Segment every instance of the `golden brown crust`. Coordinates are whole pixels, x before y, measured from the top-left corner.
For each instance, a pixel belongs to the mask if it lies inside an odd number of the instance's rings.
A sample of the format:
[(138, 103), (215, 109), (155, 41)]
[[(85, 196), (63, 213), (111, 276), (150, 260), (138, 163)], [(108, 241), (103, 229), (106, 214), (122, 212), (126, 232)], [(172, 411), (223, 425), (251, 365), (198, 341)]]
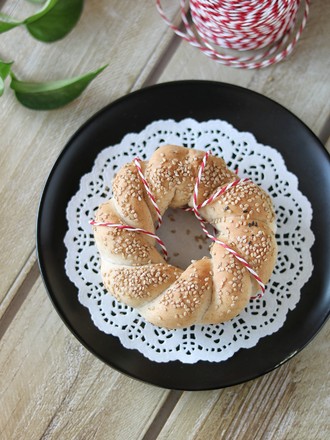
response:
[(232, 254), (220, 245), (215, 243), (211, 248), (213, 285), (212, 300), (210, 305), (202, 319), (201, 323), (206, 324), (224, 322), (234, 317), (246, 307), (250, 299), (252, 287), (249, 273)]
[(181, 274), (182, 270), (165, 263), (152, 264), (148, 264), (140, 266), (121, 266), (113, 264), (103, 260), (101, 270), (104, 286), (120, 301), (132, 307), (137, 307), (141, 305), (141, 299), (145, 304), (151, 301), (156, 297), (160, 295), (163, 291), (174, 283)]
[(207, 310), (211, 302), (213, 285), (211, 273), (211, 260), (205, 258), (191, 264), (173, 284), (163, 294), (158, 296), (154, 301), (141, 309), (140, 312), (145, 319), (150, 322), (161, 327), (174, 328), (178, 328), (187, 327), (202, 321), (203, 316)]
[[(101, 256), (101, 269), (104, 285), (119, 301), (136, 308), (146, 320), (161, 327), (178, 328), (198, 324), (220, 323), (233, 318), (245, 308), (249, 300), (260, 288), (257, 282), (237, 259), (220, 245), (215, 242), (211, 248), (211, 257), (194, 262), (184, 271), (166, 263), (155, 247), (155, 239), (146, 235), (122, 229), (94, 226), (95, 240)], [(230, 189), (200, 210), (201, 215), (218, 230), (217, 237), (242, 256), (258, 274), (264, 283), (268, 282), (274, 267), (277, 254), (275, 235), (275, 215), (270, 197), (263, 189), (251, 182), (245, 182)], [(197, 174), (205, 152), (172, 145), (159, 147), (148, 161), (141, 162), (141, 167), (162, 214), (170, 207), (193, 206), (193, 192)], [(149, 198), (134, 163), (123, 166), (113, 181), (113, 198), (100, 206), (96, 214), (96, 221), (116, 223), (140, 228), (153, 232), (157, 216), (156, 211)], [(201, 203), (223, 186), (238, 178), (219, 157), (209, 156), (199, 187), (198, 203)]]
[(260, 221), (256, 222), (248, 222), (235, 219), (231, 218), (225, 219), (221, 222), (216, 224), (216, 228), (220, 231), (217, 238), (225, 243), (247, 261), (254, 271), (256, 271), (265, 285), (268, 282), (274, 267), (277, 253), (276, 250), (277, 248), (274, 233), (266, 223)]
[[(104, 259), (115, 264), (138, 265), (164, 262), (163, 258), (155, 248), (155, 240), (146, 235), (123, 229), (108, 227), (110, 228), (94, 226), (94, 234), (96, 243), (102, 259)], [(95, 220), (98, 222), (106, 222), (118, 224), (127, 224), (116, 212), (114, 200), (113, 198), (99, 207), (96, 213)]]
[(113, 181), (113, 199), (115, 203), (116, 209), (120, 217), (125, 219), (126, 224), (136, 227), (139, 227), (152, 232), (154, 231), (154, 220), (152, 216), (151, 211), (148, 206), (148, 196), (146, 195), (144, 187), (138, 174), (137, 169), (134, 163), (128, 163), (122, 167), (116, 176)]
[(200, 209), (201, 215), (206, 217), (213, 224), (224, 218), (233, 217), (237, 217), (238, 219), (245, 220), (249, 223), (261, 221), (266, 222), (270, 225), (273, 225), (275, 221), (275, 214), (270, 196), (259, 186), (249, 180), (229, 189), (205, 207)]

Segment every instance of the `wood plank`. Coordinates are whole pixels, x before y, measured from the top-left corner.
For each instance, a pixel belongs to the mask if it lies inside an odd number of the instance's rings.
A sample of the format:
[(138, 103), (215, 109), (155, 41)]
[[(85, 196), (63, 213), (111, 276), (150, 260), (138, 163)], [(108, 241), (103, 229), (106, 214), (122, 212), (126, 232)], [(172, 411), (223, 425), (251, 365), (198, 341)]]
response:
[[(13, 286), (1, 310), (2, 314), (11, 301), (18, 284), (15, 280), (24, 267), (33, 251), (35, 239), (35, 223), (38, 204), (44, 182), (57, 156), (73, 133), (95, 112), (120, 96), (141, 85), (149, 74), (158, 58), (163, 52), (173, 36), (160, 19), (153, 2), (144, 1), (142, 8), (140, 2), (124, 2), (117, 0), (110, 3), (105, 0), (91, 0), (86, 2), (84, 12), (77, 26), (64, 40), (51, 44), (40, 43), (32, 39), (24, 29), (18, 28), (1, 35), (2, 46), (1, 55), (4, 59), (14, 59), (16, 75), (27, 80), (48, 80), (79, 75), (109, 62), (109, 67), (95, 80), (78, 100), (61, 109), (49, 112), (35, 112), (22, 107), (15, 99), (11, 90), (6, 90), (0, 101), (1, 125), (0, 166), (0, 201), (2, 208), (0, 224), (0, 245), (2, 251), (0, 255), (0, 303), (4, 301), (8, 289)], [(21, 17), (27, 16), (22, 7), (30, 2), (17, 1), (5, 2), (2, 11)], [(178, 5), (174, 5), (169, 12), (174, 16)]]
[(1, 439), (83, 439), (95, 438), (100, 439), (116, 438), (116, 440), (132, 438), (137, 439), (142, 438), (151, 421), (166, 399), (168, 391), (128, 378), (105, 365), (91, 354), (74, 338), (61, 321), (54, 309), (39, 278), (33, 287), (30, 294), (19, 311), (8, 332), (4, 336), (0, 344), (0, 387), (1, 391), (0, 434)]
[(8, 292), (0, 306), (0, 339), (4, 335), (22, 304), (25, 300), (34, 284), (40, 275), (38, 264), (35, 260), (35, 254), (34, 252), (30, 257)]
[(328, 395), (328, 385), (330, 377), (328, 366), (328, 342), (330, 335), (330, 323), (323, 330), (307, 348), (280, 368), (256, 380), (240, 385), (218, 391), (207, 392), (185, 393), (175, 408), (157, 439), (162, 440), (173, 438), (206, 439), (212, 440), (229, 439), (265, 439), (276, 438), (276, 440), (313, 439), (321, 439), (329, 438), (330, 432), (329, 418), (330, 410)]

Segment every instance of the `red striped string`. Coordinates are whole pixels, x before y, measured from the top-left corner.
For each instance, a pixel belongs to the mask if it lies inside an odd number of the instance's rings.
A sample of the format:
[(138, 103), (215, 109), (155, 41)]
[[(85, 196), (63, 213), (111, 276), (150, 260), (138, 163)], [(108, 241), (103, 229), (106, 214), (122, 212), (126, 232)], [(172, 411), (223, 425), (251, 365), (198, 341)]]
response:
[(251, 181), (250, 179), (246, 178), (242, 179), (237, 179), (234, 181), (220, 188), (213, 194), (207, 199), (203, 202), (201, 204), (197, 205), (197, 209), (198, 209), (202, 208), (211, 203), (218, 197), (231, 188), (243, 185), (243, 184)]
[[(262, 292), (263, 293), (251, 298), (261, 298), (265, 290), (265, 286), (258, 275), (244, 258), (239, 255), (236, 251), (207, 231), (205, 220), (200, 216), (199, 209), (214, 201), (218, 197), (231, 188), (245, 183), (251, 180), (247, 179), (237, 179), (224, 186), (219, 189), (201, 204), (197, 204), (199, 188), (206, 165), (207, 160), (211, 153), (206, 152), (199, 168), (195, 183), (193, 195), (193, 208), (188, 208), (185, 210), (192, 210), (200, 223), (203, 231), (211, 240), (219, 244), (232, 254), (253, 276), (261, 287)], [(154, 238), (161, 248), (166, 260), (168, 259), (168, 253), (164, 242), (155, 234), (142, 228), (138, 228), (127, 225), (119, 224), (108, 222), (99, 222), (92, 220), (89, 223), (94, 226), (111, 227), (141, 233)], [(151, 191), (148, 183), (143, 174), (139, 158), (135, 158), (134, 162), (137, 167), (140, 178), (156, 210), (158, 217), (158, 228), (162, 222), (162, 217), (154, 196)]]
[[(117, 224), (109, 222), (97, 222), (93, 220), (89, 223), (95, 226), (114, 227), (118, 229), (123, 229), (144, 234), (151, 237), (155, 239), (161, 248), (164, 255), (165, 260), (169, 259), (168, 258), (168, 253), (165, 245), (163, 241), (155, 234), (142, 228), (138, 228), (127, 225)], [(155, 229), (158, 229), (162, 222), (162, 217), (161, 213), (154, 196), (151, 191), (148, 183), (143, 173), (141, 165), (141, 160), (138, 158), (134, 158), (134, 163), (137, 169), (140, 178), (151, 201), (156, 211), (158, 219), (158, 223)]]
[[(183, 39), (199, 49), (207, 56), (222, 64), (229, 66), (248, 69), (263, 68), (279, 62), (291, 54), (299, 39), (305, 27), (309, 12), (310, 0), (305, 0), (305, 6), (300, 25), (296, 25), (301, 0), (189, 0), (180, 0), (181, 15), (184, 31), (175, 26), (167, 17), (164, 11), (160, 0), (156, 0), (156, 6), (162, 18), (173, 31)], [(230, 49), (237, 51), (258, 50), (257, 54), (252, 56), (230, 55), (224, 51)], [(195, 29), (190, 25), (188, 16), (189, 9)]]
[[(193, 199), (193, 209), (196, 217), (200, 222), (203, 231), (209, 239), (219, 244), (234, 256), (250, 273), (254, 277), (258, 283), (261, 289), (262, 293), (260, 293), (255, 297), (251, 297), (252, 299), (261, 298), (265, 291), (265, 286), (261, 279), (246, 260), (233, 249), (213, 235), (207, 230), (206, 223), (199, 213), (199, 208), (206, 205), (207, 203), (211, 203), (210, 200), (215, 200), (215, 195), (212, 196), (204, 202), (198, 206), (198, 196), (199, 188), (204, 170), (206, 166), (207, 160), (210, 155), (207, 151), (204, 156), (198, 171), (194, 188)], [(229, 189), (240, 184), (240, 180), (236, 180), (217, 191), (218, 195), (222, 194)], [(242, 184), (249, 180), (244, 178)]]
[(151, 237), (155, 239), (161, 248), (163, 253), (166, 260), (168, 259), (168, 253), (165, 245), (163, 241), (155, 234), (146, 230), (141, 228), (137, 228), (127, 225), (119, 224), (108, 222), (99, 222), (92, 220), (89, 223), (94, 226), (111, 227), (117, 228), (118, 229), (127, 230), (144, 234)]
[(148, 183), (143, 173), (141, 165), (141, 160), (138, 158), (134, 158), (134, 162), (137, 168), (138, 172), (138, 173), (147, 193), (156, 211), (158, 219), (158, 223), (156, 227), (156, 229), (158, 229), (162, 223), (162, 216), (160, 210), (158, 206), (155, 198), (151, 191)]

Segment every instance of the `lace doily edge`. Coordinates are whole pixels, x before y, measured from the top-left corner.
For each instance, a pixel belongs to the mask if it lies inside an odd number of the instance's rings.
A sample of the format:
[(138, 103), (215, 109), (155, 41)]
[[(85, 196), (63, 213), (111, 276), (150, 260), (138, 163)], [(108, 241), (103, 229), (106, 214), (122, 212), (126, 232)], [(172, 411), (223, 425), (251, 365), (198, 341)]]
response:
[[(75, 203), (81, 190), (83, 190), (88, 180), (88, 175), (92, 174), (98, 167), (98, 162), (108, 149), (120, 146), (127, 143), (132, 136), (143, 136), (143, 134), (159, 123), (166, 124), (180, 124), (193, 125), (197, 124), (198, 126), (219, 123), (223, 124), (241, 136), (249, 137), (257, 144), (276, 153), (277, 156), (290, 178), (294, 188), (309, 206), (311, 215), (309, 221), (310, 225), (312, 221), (312, 208), (310, 203), (306, 196), (304, 196), (298, 188), (299, 182), (296, 176), (288, 170), (282, 157), (276, 150), (266, 145), (260, 144), (252, 133), (239, 131), (228, 122), (216, 119), (203, 122), (198, 122), (191, 118), (187, 118), (180, 121), (175, 121), (171, 119), (154, 121), (139, 133), (129, 133), (116, 145), (107, 147), (97, 154), (93, 167), (90, 172), (81, 178), (79, 188), (75, 195), (71, 198), (67, 206), (67, 220), (68, 218), (68, 211)], [(90, 312), (91, 318), (95, 326), (104, 333), (118, 338), (123, 346), (128, 349), (134, 349), (140, 352), (144, 356), (152, 361), (159, 363), (174, 361), (178, 360), (183, 363), (194, 363), (199, 361), (216, 362), (226, 361), (241, 349), (248, 349), (256, 345), (262, 339), (278, 331), (283, 325), (289, 312), (295, 308), (300, 299), (300, 294), (296, 301), (290, 304), (286, 313), (277, 320), (277, 328), (273, 330), (269, 327), (268, 332), (259, 337), (242, 342), (241, 347), (237, 350), (230, 350), (220, 361), (218, 352), (214, 357), (219, 357), (213, 360), (209, 353), (207, 359), (203, 357), (200, 352), (198, 359), (194, 359), (182, 352), (183, 356), (178, 356), (178, 352), (173, 353), (169, 353), (161, 360), (156, 356), (152, 356), (152, 352), (148, 352), (148, 355), (137, 348), (133, 341), (128, 340), (124, 337), (121, 337), (120, 332), (113, 331), (111, 332), (106, 329), (102, 328)], [(67, 253), (65, 261), (65, 268), (67, 275), (70, 256), (70, 248), (72, 251), (72, 241), (70, 244), (70, 229), (65, 235), (64, 242), (67, 249)], [(89, 309), (88, 305), (84, 299), (79, 279), (68, 276), (78, 290), (78, 297), (80, 302)], [(299, 291), (304, 286), (313, 273), (311, 271), (306, 277), (300, 276)], [(309, 249), (313, 245), (315, 238), (311, 230), (311, 233)], [(313, 267), (310, 255), (309, 253), (309, 264)]]

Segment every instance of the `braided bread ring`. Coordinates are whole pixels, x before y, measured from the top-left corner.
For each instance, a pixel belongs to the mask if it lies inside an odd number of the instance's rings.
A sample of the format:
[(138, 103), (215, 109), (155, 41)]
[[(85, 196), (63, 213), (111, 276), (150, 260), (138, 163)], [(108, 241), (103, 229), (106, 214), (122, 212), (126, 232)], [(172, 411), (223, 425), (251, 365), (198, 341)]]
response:
[[(213, 243), (210, 249), (210, 256), (194, 262), (184, 271), (167, 263), (156, 249), (156, 243), (153, 237), (125, 229), (103, 227), (94, 225), (93, 229), (101, 260), (101, 272), (104, 286), (116, 299), (136, 309), (148, 321), (158, 326), (168, 328), (180, 328), (198, 324), (214, 324), (224, 322), (239, 314), (259, 289), (258, 283), (234, 255), (217, 243)], [(218, 233), (217, 237), (244, 258), (266, 285), (274, 269), (277, 253), (275, 237), (275, 215), (270, 196), (262, 189), (250, 181), (240, 185), (234, 186), (199, 210), (203, 218), (214, 226)], [(202, 151), (171, 145), (166, 145), (157, 149), (149, 160), (139, 163), (161, 213), (165, 212), (168, 207), (179, 208), (193, 205), (193, 196), (195, 180), (204, 155)], [(96, 212), (95, 222), (106, 222), (131, 226), (154, 232), (157, 215), (136, 168), (132, 161), (121, 168), (113, 181), (113, 198), (101, 205)], [(234, 181), (237, 177), (220, 157), (210, 156), (206, 164), (200, 183), (197, 201), (199, 205), (222, 186)]]

